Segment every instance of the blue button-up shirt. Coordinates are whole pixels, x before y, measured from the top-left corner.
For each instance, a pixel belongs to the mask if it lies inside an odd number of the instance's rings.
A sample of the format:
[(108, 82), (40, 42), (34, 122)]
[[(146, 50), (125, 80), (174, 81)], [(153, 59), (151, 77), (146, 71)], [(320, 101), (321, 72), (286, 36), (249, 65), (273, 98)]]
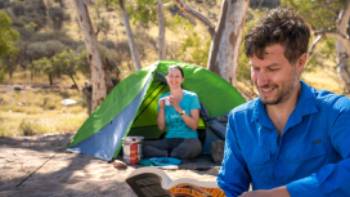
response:
[(289, 118), (280, 136), (268, 115), (264, 106), (259, 98), (246, 103), (232, 110), (229, 116), (227, 128), (225, 149), (223, 163), (217, 179), (219, 185), (225, 192), (227, 196), (237, 196), (248, 190), (250, 183), (253, 189), (269, 189), (283, 185), (287, 186), (290, 195), (299, 197), (308, 196), (350, 196), (350, 100), (344, 96), (340, 96), (324, 91), (318, 91), (301, 82), (301, 91), (295, 108)]

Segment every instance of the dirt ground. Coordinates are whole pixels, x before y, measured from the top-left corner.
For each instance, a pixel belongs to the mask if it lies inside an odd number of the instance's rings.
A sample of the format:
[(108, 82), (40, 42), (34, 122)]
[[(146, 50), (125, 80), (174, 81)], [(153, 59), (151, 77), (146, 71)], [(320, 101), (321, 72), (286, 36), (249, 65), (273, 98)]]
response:
[[(0, 138), (0, 197), (9, 196), (13, 197), (20, 196), (32, 197), (63, 196), (82, 196), (86, 197), (93, 196), (103, 196), (132, 197), (136, 196), (125, 182), (125, 180), (135, 167), (129, 166), (124, 170), (119, 170), (114, 167), (113, 163), (110, 163), (89, 157), (67, 152), (66, 153), (65, 148), (72, 134), (60, 134), (58, 135), (48, 135), (27, 137), (7, 138)], [(215, 181), (215, 176), (218, 171), (218, 166), (214, 166), (204, 160), (183, 164), (179, 170), (166, 170), (167, 174), (173, 179), (184, 177), (197, 179), (203, 181)]]

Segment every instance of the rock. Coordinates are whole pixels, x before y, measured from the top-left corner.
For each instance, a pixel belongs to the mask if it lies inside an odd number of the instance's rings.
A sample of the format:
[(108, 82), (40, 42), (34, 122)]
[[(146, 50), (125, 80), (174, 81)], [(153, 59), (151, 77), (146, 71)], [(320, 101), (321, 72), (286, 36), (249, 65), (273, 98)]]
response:
[(126, 162), (125, 164), (123, 161), (118, 160), (114, 160), (112, 163), (114, 167), (115, 168), (119, 170), (126, 170), (127, 168)]
[(77, 104), (77, 101), (73, 99), (64, 99), (60, 102), (65, 106), (69, 106)]
[(212, 158), (215, 163), (221, 163), (222, 159), (223, 159), (224, 149), (224, 143), (226, 143), (222, 140), (214, 140), (216, 141), (212, 142), (211, 149), (211, 154)]

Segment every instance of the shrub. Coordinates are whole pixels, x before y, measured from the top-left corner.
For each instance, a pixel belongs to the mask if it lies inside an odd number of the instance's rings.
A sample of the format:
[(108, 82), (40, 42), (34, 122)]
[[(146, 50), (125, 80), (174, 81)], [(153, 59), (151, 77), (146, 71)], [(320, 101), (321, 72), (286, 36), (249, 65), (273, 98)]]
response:
[(31, 121), (23, 120), (22, 121), (20, 124), (19, 128), (21, 132), (24, 136), (31, 136), (35, 134), (35, 126)]

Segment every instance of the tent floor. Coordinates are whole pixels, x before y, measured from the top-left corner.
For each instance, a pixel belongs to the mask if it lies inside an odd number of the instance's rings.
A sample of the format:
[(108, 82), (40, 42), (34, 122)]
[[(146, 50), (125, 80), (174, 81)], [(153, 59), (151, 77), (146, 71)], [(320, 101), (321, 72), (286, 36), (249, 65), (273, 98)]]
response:
[[(196, 171), (207, 174), (216, 175), (217, 175), (218, 172), (220, 167), (220, 163), (215, 163), (210, 156), (211, 155), (200, 155), (200, 156), (194, 159), (188, 160), (183, 161), (182, 164), (181, 164), (175, 168), (160, 167), (160, 168), (170, 170), (178, 170), (176, 169), (183, 170), (191, 170)], [(144, 167), (146, 166), (138, 165), (133, 167), (139, 168)], [(122, 158), (118, 156), (117, 160), (122, 161)]]
[(205, 171), (215, 169), (220, 167), (219, 164), (214, 163), (210, 156), (208, 155), (202, 155), (194, 159), (186, 161), (182, 161), (184, 162), (178, 167), (181, 169), (196, 170), (201, 171)]

